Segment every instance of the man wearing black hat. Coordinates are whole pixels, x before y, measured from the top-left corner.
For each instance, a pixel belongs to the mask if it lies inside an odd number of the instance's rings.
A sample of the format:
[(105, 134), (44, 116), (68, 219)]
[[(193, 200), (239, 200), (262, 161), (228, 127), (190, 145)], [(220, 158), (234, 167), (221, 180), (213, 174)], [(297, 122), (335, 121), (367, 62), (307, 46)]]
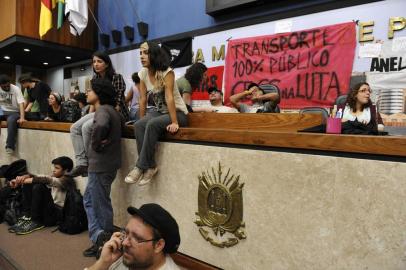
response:
[[(235, 108), (239, 110), (239, 112), (244, 113), (253, 113), (272, 112), (276, 112), (276, 107), (278, 103), (279, 105), (280, 100), (279, 91), (267, 93), (266, 94), (263, 87), (255, 83), (251, 83), (246, 90), (240, 93), (235, 94), (230, 97), (230, 101)], [(246, 104), (240, 101), (246, 98), (252, 100), (252, 105)], [(276, 85), (272, 87), (277, 88)]]
[(120, 115), (115, 109), (115, 92), (111, 83), (108, 79), (100, 78), (95, 78), (91, 80), (91, 88), (88, 92), (87, 99), (88, 103), (94, 106), (96, 110), (94, 117), (90, 143), (88, 147), (88, 157), (89, 161), (88, 172), (88, 181), (84, 195), (84, 206), (88, 220), (89, 235), (93, 245), (84, 251), (83, 255), (89, 257), (96, 256), (98, 250), (110, 237), (113, 230), (113, 210), (110, 197), (111, 185), (115, 178), (117, 171), (121, 166), (121, 131), (124, 124)]
[(193, 108), (193, 112), (208, 112), (229, 113), (238, 113), (238, 112), (235, 108), (227, 107), (229, 106), (224, 106), (223, 101), (223, 92), (215, 87), (209, 87), (208, 91), (209, 95), (209, 99), (211, 106), (205, 106)]
[(179, 229), (176, 221), (167, 211), (157, 204), (150, 203), (142, 205), (139, 209), (132, 207), (128, 207), (127, 211), (131, 216), (123, 233), (117, 232), (113, 234), (111, 238), (103, 247), (99, 260), (87, 270), (124, 270), (128, 269), (169, 270), (179, 270), (179, 268), (168, 254), (175, 253), (179, 247), (180, 241)]

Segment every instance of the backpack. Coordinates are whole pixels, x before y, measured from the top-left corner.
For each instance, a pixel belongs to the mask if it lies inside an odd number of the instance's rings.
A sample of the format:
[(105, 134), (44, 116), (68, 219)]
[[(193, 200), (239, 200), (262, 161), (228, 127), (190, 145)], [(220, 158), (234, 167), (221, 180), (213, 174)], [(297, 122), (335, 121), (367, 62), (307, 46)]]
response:
[(4, 210), (5, 210), (3, 219), (11, 226), (15, 224), (17, 222), (18, 218), (22, 216), (22, 195), (21, 190), (17, 189), (12, 191), (12, 192), (7, 200)]
[(64, 233), (69, 234), (78, 234), (86, 230), (88, 225), (86, 211), (85, 213), (83, 202), (83, 198), (79, 190), (75, 188), (72, 188), (67, 191), (63, 209), (62, 212), (62, 219), (58, 227), (58, 230)]
[(8, 181), (14, 179), (18, 176), (20, 176), (28, 173), (27, 170), (27, 165), (26, 160), (22, 159), (15, 161), (8, 165), (4, 165), (0, 167), (0, 177), (4, 177)]
[(79, 103), (73, 100), (68, 100), (64, 102), (63, 102), (61, 106), (61, 120), (65, 122), (69, 122), (73, 123), (77, 121), (77, 120), (81, 118), (81, 110), (79, 106)]

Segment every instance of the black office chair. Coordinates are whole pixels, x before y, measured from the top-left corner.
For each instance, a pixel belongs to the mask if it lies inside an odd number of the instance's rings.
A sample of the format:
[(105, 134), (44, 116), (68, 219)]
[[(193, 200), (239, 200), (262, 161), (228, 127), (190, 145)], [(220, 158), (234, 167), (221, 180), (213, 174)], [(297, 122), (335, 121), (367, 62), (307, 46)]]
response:
[(280, 109), (278, 105), (280, 102), (280, 90), (276, 85), (270, 84), (263, 84), (259, 86), (264, 92), (264, 94), (272, 93), (276, 93), (279, 95), (279, 99), (276, 103), (271, 101), (268, 101), (264, 102), (264, 111), (262, 112), (269, 113), (280, 113)]
[(303, 108), (298, 112), (301, 114), (322, 114), (323, 119), (323, 123), (326, 123), (328, 116), (329, 118), (329, 113), (327, 109), (320, 107), (306, 107), (308, 108)]

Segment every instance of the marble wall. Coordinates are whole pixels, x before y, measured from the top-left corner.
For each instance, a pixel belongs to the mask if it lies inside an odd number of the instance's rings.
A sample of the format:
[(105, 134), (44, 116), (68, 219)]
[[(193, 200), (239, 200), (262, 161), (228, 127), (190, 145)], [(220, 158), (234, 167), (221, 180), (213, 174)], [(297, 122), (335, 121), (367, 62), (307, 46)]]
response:
[[(125, 209), (129, 205), (139, 206), (148, 202), (157, 202), (169, 210), (179, 222), (182, 241), (179, 251), (225, 269), (320, 270), (346, 269), (391, 270), (406, 269), (406, 163), (292, 153), (176, 143), (160, 143), (157, 152), (159, 173), (150, 185), (143, 187), (125, 184), (123, 179), (133, 165), (136, 156), (135, 141), (131, 139), (123, 139), (123, 165), (112, 188), (112, 198), (115, 211), (115, 225), (124, 226), (127, 218)], [(245, 231), (248, 238), (233, 247), (221, 248), (212, 246), (202, 238), (195, 223), (197, 210), (198, 174), (217, 166), (220, 161), (226, 171), (229, 167), (232, 173), (240, 176), (240, 181), (245, 183), (243, 190)], [(49, 173), (50, 161), (60, 155), (73, 156), (69, 133), (28, 130), (20, 130), (16, 155), (9, 156), (0, 148), (1, 164), (8, 163), (18, 156), (27, 160), (31, 171), (35, 173)], [(77, 179), (83, 191), (87, 179)], [(6, 130), (2, 129), (1, 140), (4, 146)]]

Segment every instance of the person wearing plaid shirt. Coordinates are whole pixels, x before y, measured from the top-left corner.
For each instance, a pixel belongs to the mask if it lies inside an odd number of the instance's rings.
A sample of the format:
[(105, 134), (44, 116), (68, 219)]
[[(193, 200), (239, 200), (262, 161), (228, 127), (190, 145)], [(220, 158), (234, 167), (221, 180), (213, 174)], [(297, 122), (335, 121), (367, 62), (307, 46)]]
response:
[[(88, 145), (90, 145), (90, 136), (92, 132), (94, 113), (91, 107), (91, 112), (80, 119), (71, 126), (70, 133), (75, 155), (76, 166), (70, 173), (71, 177), (82, 176), (87, 176), (88, 163), (87, 150)], [(98, 51), (93, 54), (93, 69), (95, 74), (94, 78), (106, 78), (110, 80), (116, 93), (115, 100), (116, 98), (115, 108), (121, 115), (126, 122), (129, 118), (129, 111), (125, 104), (125, 97), (124, 92), (127, 87), (121, 74), (116, 73), (109, 55), (104, 52)]]

